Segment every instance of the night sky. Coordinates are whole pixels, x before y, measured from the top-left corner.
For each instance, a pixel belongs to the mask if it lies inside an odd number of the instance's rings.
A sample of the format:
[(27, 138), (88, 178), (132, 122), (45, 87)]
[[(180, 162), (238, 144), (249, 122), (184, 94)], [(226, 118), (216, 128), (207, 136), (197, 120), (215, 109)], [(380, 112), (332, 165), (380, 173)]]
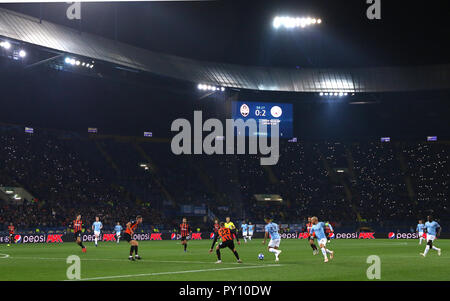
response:
[[(117, 36), (120, 41), (148, 49), (197, 59), (253, 65), (295, 67), (341, 67), (364, 66), (415, 65), (450, 62), (450, 45), (444, 41), (450, 36), (449, 7), (447, 0), (417, 1), (381, 0), (381, 20), (370, 20), (365, 16), (368, 5), (365, 0), (220, 0), (218, 1), (188, 2), (105, 3), (82, 3), (82, 22), (68, 20), (64, 13), (69, 4), (41, 4), (2, 4), (3, 7), (38, 17), (42, 10), (42, 17), (47, 20), (111, 38), (115, 37), (114, 17), (117, 8)], [(305, 30), (273, 30), (272, 21), (275, 15), (307, 16), (323, 18), (324, 24)]]

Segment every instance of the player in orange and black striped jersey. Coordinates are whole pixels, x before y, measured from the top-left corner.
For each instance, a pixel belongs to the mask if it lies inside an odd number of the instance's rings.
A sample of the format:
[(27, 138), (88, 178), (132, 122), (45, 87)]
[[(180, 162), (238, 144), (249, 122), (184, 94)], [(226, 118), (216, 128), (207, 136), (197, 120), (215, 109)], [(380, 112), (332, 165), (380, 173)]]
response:
[(212, 253), (214, 246), (215, 245), (217, 241), (219, 236), (218, 232), (220, 228), (220, 225), (218, 219), (215, 219), (214, 222), (213, 231), (214, 235), (213, 242), (209, 251), (209, 253)]
[(184, 218), (183, 217), (182, 222), (180, 225), (181, 243), (184, 247), (184, 252), (187, 252), (187, 238), (190, 234), (190, 228), (186, 218)]
[(15, 228), (12, 222), (11, 222), (8, 227), (9, 237), (8, 247), (11, 243), (15, 243)]
[(225, 225), (222, 221), (220, 224), (220, 228), (218, 231), (219, 236), (220, 236), (222, 241), (221, 242), (216, 248), (216, 252), (218, 260), (219, 261), (215, 262), (219, 264), (222, 263), (220, 249), (228, 247), (233, 253), (234, 254), (236, 258), (238, 263), (242, 263), (236, 250), (234, 243), (234, 236), (230, 229), (225, 227)]
[(310, 245), (313, 250), (313, 255), (314, 255), (318, 254), (318, 250), (316, 244), (315, 246), (314, 237), (315, 237), (314, 232), (311, 236), (309, 233), (310, 233), (310, 230), (313, 225), (311, 219), (311, 217), (308, 217), (308, 221), (305, 226), (303, 230), (303, 232), (307, 232), (309, 235), (308, 239)]
[[(140, 260), (141, 258), (138, 254), (138, 241), (134, 240), (132, 238), (135, 231), (139, 224), (141, 224), (143, 220), (142, 216), (138, 215), (135, 220), (131, 221), (126, 224), (126, 229), (124, 235), (124, 239), (130, 243), (131, 247), (130, 246), (130, 251), (129, 260), (133, 261), (136, 259)], [(134, 259), (133, 256), (133, 251), (135, 254)]]
[(82, 229), (83, 223), (81, 219), (81, 216), (80, 213), (72, 223), (73, 228), (74, 232), (75, 239), (77, 244), (82, 248), (82, 252), (86, 252), (86, 249), (82, 242)]

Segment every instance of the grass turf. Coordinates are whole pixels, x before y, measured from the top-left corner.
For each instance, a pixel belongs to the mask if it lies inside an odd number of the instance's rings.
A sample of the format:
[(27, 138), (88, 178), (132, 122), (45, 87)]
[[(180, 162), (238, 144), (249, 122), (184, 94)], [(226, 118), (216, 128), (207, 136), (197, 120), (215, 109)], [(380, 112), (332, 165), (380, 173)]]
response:
[[(385, 239), (367, 240), (334, 240), (327, 246), (336, 253), (335, 259), (325, 264), (321, 254), (314, 256), (310, 247), (305, 240), (282, 240), (280, 248), (283, 252), (280, 256), (280, 263), (274, 263), (274, 254), (267, 252), (267, 247), (262, 245), (262, 240), (255, 239), (245, 244), (237, 245), (238, 252), (244, 264), (237, 264), (231, 250), (222, 249), (222, 264), (215, 264), (217, 255), (208, 253), (211, 241), (189, 241), (188, 252), (184, 253), (179, 241), (154, 241), (140, 242), (139, 250), (142, 260), (134, 262), (128, 260), (129, 245), (124, 241), (119, 244), (112, 242), (100, 242), (98, 248), (91, 243), (86, 243), (88, 253), (82, 253), (81, 248), (74, 243), (54, 244), (34, 244), (0, 245), (0, 280), (50, 280), (67, 280), (66, 271), (69, 266), (66, 260), (69, 255), (78, 255), (81, 259), (81, 278), (88, 280), (100, 280), (169, 281), (173, 280), (182, 281), (308, 281), (325, 280), (334, 281), (367, 280), (366, 271), (370, 264), (366, 263), (367, 257), (375, 254), (381, 258), (381, 281), (437, 281), (450, 280), (450, 240), (437, 240), (434, 244), (442, 249), (442, 256), (437, 256), (437, 251), (431, 250), (425, 259), (418, 254), (425, 249), (425, 244), (418, 246), (418, 240), (389, 240)], [(265, 259), (261, 261), (257, 258), (259, 253), (264, 253)]]

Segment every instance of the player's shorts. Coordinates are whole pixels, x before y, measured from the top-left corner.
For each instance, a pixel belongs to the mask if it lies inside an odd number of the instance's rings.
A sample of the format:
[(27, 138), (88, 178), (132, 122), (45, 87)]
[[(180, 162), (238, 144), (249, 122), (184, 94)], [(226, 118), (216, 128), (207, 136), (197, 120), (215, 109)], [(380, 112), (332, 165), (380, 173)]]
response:
[(241, 234), (244, 236), (248, 236), (248, 232), (246, 231), (245, 231)]
[(133, 239), (132, 238), (130, 234), (125, 232), (123, 238), (125, 240), (128, 242), (129, 242)]
[(249, 236), (253, 236), (253, 232), (250, 232), (249, 230), (248, 235)]
[(324, 247), (327, 243), (327, 238), (323, 238), (319, 240), (318, 243), (320, 245), (324, 245)]
[(186, 241), (188, 237), (186, 236), (182, 236), (181, 239), (181, 241)]
[(419, 237), (420, 238), (424, 237), (424, 232), (420, 232), (418, 233)]
[(121, 232), (116, 232), (116, 236), (120, 237), (121, 236)]
[(82, 237), (82, 232), (80, 231), (78, 231), (74, 233), (74, 237), (76, 241), (78, 237), (79, 238), (81, 239)]
[(281, 239), (271, 239), (269, 242), (268, 247), (279, 247), (280, 245)]
[(100, 231), (94, 231), (94, 235), (96, 236), (100, 236)]
[(436, 239), (435, 235), (433, 235), (427, 234), (427, 241), (434, 241)]
[(219, 248), (222, 249), (227, 247), (232, 250), (236, 249), (235, 248), (234, 242), (233, 240), (229, 240), (227, 241), (222, 242), (219, 244)]

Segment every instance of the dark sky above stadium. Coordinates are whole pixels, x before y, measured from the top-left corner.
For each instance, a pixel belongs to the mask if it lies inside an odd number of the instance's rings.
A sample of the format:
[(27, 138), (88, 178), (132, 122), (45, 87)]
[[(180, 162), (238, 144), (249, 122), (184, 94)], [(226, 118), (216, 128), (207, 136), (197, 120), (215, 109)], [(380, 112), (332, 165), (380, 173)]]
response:
[[(414, 65), (444, 63), (450, 63), (450, 46), (446, 41), (450, 35), (448, 0), (414, 1), (381, 0), (381, 20), (370, 20), (365, 16), (368, 5), (365, 0), (220, 0), (216, 1), (190, 2), (104, 3), (83, 3), (81, 29), (86, 31), (114, 39), (114, 16), (117, 8), (118, 28), (117, 34), (120, 41), (148, 49), (196, 59), (254, 65), (293, 67), (332, 67)], [(80, 25), (77, 21), (70, 21), (65, 17), (66, 3), (47, 4), (1, 4), (6, 8), (39, 17), (41, 11), (44, 19), (78, 29)], [(304, 30), (274, 30), (271, 23), (276, 15), (305, 16), (320, 17), (325, 22), (321, 25)]]

